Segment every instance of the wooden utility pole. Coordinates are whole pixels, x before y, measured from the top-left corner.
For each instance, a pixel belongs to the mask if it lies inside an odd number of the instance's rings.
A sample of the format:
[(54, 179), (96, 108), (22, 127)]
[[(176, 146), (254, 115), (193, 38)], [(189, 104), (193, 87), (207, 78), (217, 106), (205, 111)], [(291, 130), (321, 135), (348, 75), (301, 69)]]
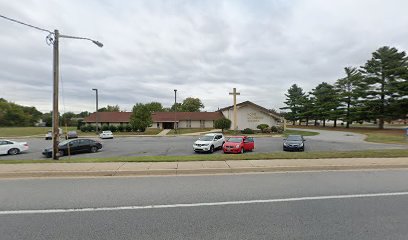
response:
[(238, 130), (237, 123), (237, 115), (236, 100), (236, 96), (241, 94), (236, 91), (236, 88), (233, 88), (233, 92), (231, 93), (229, 93), (229, 95), (233, 95), (234, 108), (233, 111), (234, 111), (233, 115), (234, 123), (233, 128), (234, 126), (234, 130)]
[(59, 90), (59, 31), (55, 29), (54, 33), (53, 50), (53, 118), (52, 116), (53, 122), (53, 138), (52, 136), (53, 146), (52, 155), (54, 160), (58, 160), (59, 158), (59, 151), (58, 147), (59, 141), (59, 112), (58, 108)]

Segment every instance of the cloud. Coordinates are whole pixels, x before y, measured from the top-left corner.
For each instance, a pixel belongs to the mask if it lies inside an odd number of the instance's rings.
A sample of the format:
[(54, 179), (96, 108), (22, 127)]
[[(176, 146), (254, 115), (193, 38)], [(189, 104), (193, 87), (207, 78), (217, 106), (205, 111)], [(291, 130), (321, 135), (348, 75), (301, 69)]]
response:
[[(266, 1), (181, 1), (80, 1), (34, 0), (21, 2), (0, 2), (0, 13), (50, 30), (59, 29), (62, 34), (89, 37), (103, 42), (104, 47), (100, 48), (87, 41), (61, 38), (60, 49), (61, 92), (61, 109), (68, 111), (93, 111), (95, 95), (91, 88), (98, 88), (100, 93), (100, 106), (117, 104), (128, 111), (137, 102), (157, 101), (168, 107), (174, 102), (174, 89), (178, 89), (178, 101), (191, 96), (201, 98), (208, 111), (231, 105), (232, 99), (228, 94), (234, 86), (240, 91), (239, 101), (251, 100), (268, 108), (282, 108), (286, 90), (295, 83), (309, 91), (322, 81), (332, 82), (343, 76), (343, 68), (347, 66), (361, 66), (368, 59), (373, 51), (384, 45), (394, 46), (402, 50), (407, 50), (408, 26), (407, 1), (401, 0), (382, 1), (378, 0), (350, 1), (297, 0), (293, 1), (274, 0)], [(25, 105), (33, 105), (42, 111), (50, 111), (52, 107), (52, 47), (45, 43), (46, 33), (0, 19), (0, 66), (0, 97)]]

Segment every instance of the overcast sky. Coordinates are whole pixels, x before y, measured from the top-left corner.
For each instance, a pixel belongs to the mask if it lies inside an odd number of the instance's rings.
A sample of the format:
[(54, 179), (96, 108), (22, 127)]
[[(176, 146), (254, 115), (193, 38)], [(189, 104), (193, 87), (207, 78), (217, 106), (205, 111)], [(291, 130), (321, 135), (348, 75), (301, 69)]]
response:
[[(371, 57), (371, 53), (382, 46), (389, 45), (404, 51), (408, 50), (408, 0), (295, 0), (291, 1), (281, 0), (226, 0), (196, 1), (192, 0), (150, 1), (68, 0), (24, 0), (18, 1), (0, 0), (0, 14), (50, 30), (59, 29), (61, 34), (88, 37), (98, 40), (104, 44), (103, 49), (86, 40), (60, 39), (60, 111), (94, 111), (95, 95), (91, 88), (99, 88), (99, 107), (118, 104), (123, 110), (130, 110), (135, 103), (157, 101), (168, 107), (174, 102), (174, 89), (178, 89), (178, 101), (188, 97), (198, 97), (203, 101), (206, 111), (213, 111), (232, 104), (232, 97), (227, 94), (235, 87), (241, 94), (238, 98), (238, 102), (249, 100), (267, 108), (278, 108), (283, 106), (284, 94), (291, 85), (297, 83), (307, 92), (323, 81), (331, 83), (344, 75), (343, 68), (347, 66), (360, 66)], [(47, 33), (26, 27), (0, 18), (0, 97), (22, 105), (34, 106), (45, 113), (52, 109), (52, 47), (47, 45), (45, 39)]]

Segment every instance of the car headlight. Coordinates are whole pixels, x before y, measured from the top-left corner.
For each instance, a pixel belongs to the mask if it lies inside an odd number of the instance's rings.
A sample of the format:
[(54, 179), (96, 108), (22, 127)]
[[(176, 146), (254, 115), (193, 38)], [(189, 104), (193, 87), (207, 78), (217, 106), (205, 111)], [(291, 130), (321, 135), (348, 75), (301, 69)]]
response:
[(238, 148), (241, 146), (239, 145), (234, 146), (237, 148)]
[(304, 143), (300, 143), (300, 145), (298, 146), (303, 147)]
[(289, 146), (288, 145), (286, 142), (282, 144), (285, 146)]

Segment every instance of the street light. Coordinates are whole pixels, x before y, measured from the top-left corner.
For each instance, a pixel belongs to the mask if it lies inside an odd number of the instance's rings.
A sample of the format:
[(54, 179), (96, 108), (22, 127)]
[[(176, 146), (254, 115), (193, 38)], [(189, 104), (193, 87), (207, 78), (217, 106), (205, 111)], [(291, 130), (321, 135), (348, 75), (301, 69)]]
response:
[(96, 108), (95, 117), (96, 121), (95, 119), (96, 123), (96, 131), (97, 135), (99, 131), (98, 128), (98, 89), (94, 88), (92, 90), (96, 92)]
[(59, 80), (59, 38), (69, 38), (74, 39), (87, 40), (92, 42), (98, 46), (103, 48), (103, 44), (95, 40), (88, 38), (79, 37), (64, 35), (60, 35), (58, 30), (54, 30), (54, 33), (51, 32), (47, 37), (47, 41), (49, 44), (53, 44), (53, 80), (54, 84), (53, 91), (53, 151), (52, 153), (54, 161), (59, 159), (58, 139), (59, 141), (59, 128), (58, 123), (59, 125), (58, 106), (58, 96), (59, 86), (58, 88)]
[(176, 99), (177, 89), (174, 89), (175, 98), (174, 109), (174, 125), (175, 135), (177, 132), (176, 124), (176, 120), (177, 104)]

